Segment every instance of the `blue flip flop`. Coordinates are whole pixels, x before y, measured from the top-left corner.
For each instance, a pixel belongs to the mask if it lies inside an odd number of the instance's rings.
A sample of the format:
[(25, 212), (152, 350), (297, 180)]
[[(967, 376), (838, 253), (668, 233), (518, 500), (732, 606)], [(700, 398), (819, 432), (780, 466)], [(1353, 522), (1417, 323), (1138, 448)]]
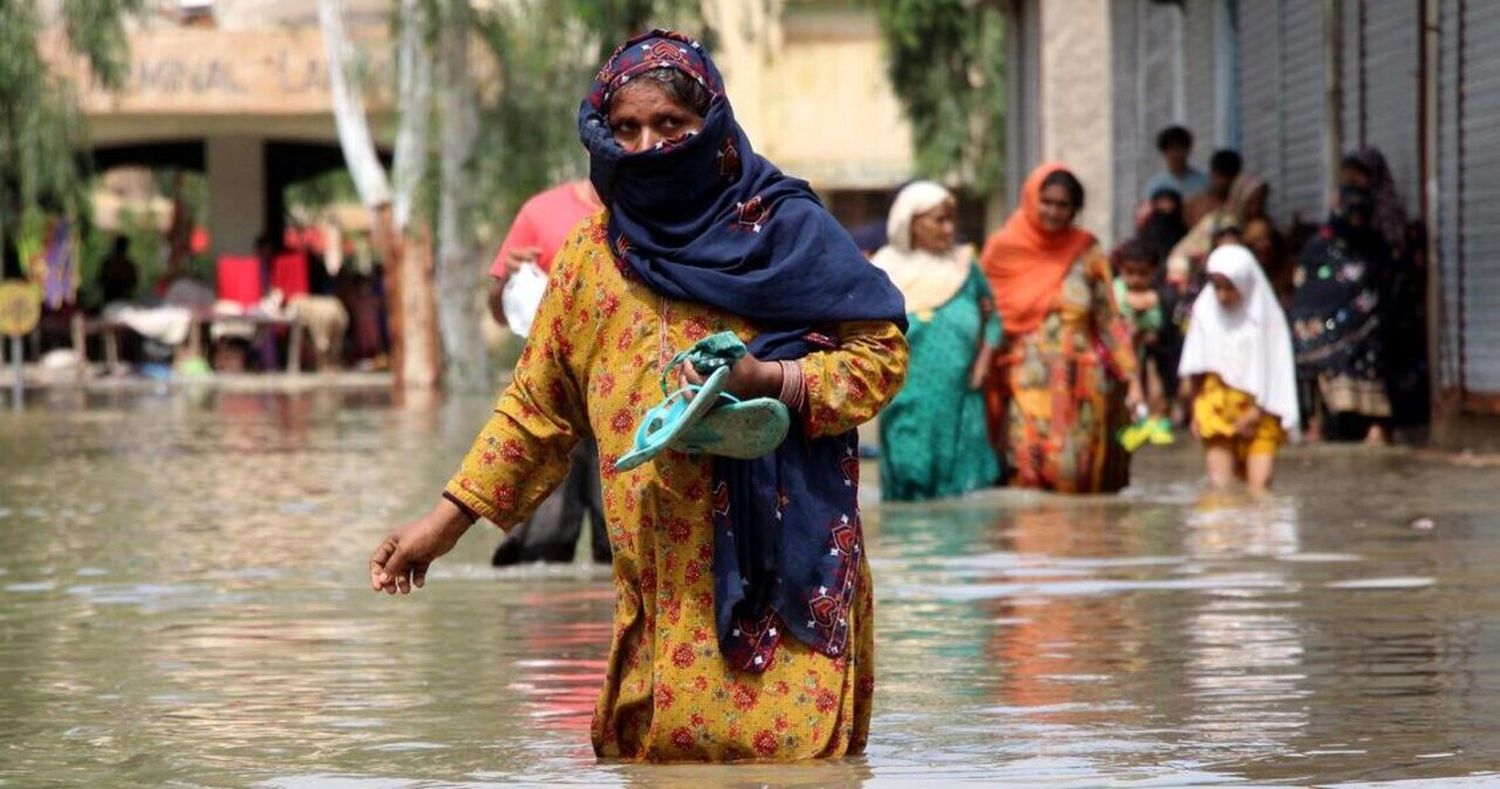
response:
[(779, 399), (762, 397), (743, 401), (724, 392), (719, 403), (694, 425), (684, 431), (671, 447), (689, 453), (703, 453), (738, 459), (755, 459), (771, 453), (785, 440), (790, 428), (790, 411)]
[[(763, 397), (743, 401), (724, 391), (709, 412), (694, 424), (685, 429), (671, 445), (673, 449), (691, 453), (703, 453), (738, 459), (752, 459), (761, 457), (775, 450), (784, 440), (790, 428), (790, 412), (778, 399)], [(747, 355), (748, 350), (738, 336), (731, 332), (721, 332), (699, 342), (679, 357), (693, 364), (700, 374), (706, 374), (717, 366), (731, 366)]]
[[(684, 387), (668, 394), (661, 403), (647, 411), (637, 429), (632, 450), (615, 461), (617, 471), (628, 471), (651, 460), (684, 432), (703, 418), (719, 399), (727, 382), (730, 370), (729, 366), (722, 366), (712, 372), (702, 385)], [(663, 385), (667, 373), (676, 366), (676, 361), (663, 372)]]
[[(722, 332), (704, 339), (677, 355), (663, 368), (660, 383), (666, 399), (646, 413), (636, 431), (633, 449), (615, 461), (615, 469), (625, 471), (646, 463), (666, 448), (689, 453), (704, 453), (739, 459), (759, 458), (775, 450), (784, 440), (790, 429), (790, 413), (786, 406), (775, 398), (757, 398), (743, 401), (724, 391), (731, 367), (748, 353), (742, 341), (732, 332)], [(667, 382), (672, 371), (685, 362), (690, 363), (699, 374), (708, 376), (703, 385), (684, 387), (668, 394)]]

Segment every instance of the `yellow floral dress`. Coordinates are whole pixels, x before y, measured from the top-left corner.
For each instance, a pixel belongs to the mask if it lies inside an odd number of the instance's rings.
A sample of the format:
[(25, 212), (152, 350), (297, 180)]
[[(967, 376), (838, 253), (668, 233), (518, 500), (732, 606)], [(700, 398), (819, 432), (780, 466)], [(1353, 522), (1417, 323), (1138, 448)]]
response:
[[(709, 307), (665, 299), (636, 279), (614, 258), (606, 242), (607, 213), (600, 213), (577, 227), (559, 254), (516, 375), (445, 491), (504, 529), (522, 520), (566, 474), (571, 446), (586, 432), (598, 440), (616, 595), (612, 645), (590, 735), (598, 756), (656, 760), (799, 759), (861, 753), (867, 738), (874, 679), (873, 604), (869, 569), (861, 551), (847, 653), (834, 659), (790, 638), (782, 639), (768, 668), (760, 675), (733, 671), (724, 663), (715, 634), (711, 460), (669, 451), (630, 472), (615, 472), (614, 460), (630, 449), (638, 422), (662, 397), (658, 375), (676, 352), (713, 333), (729, 330), (748, 340), (758, 332), (745, 320)], [(836, 326), (838, 347), (801, 359), (807, 401), (800, 415), (809, 438), (841, 434), (872, 418), (900, 390), (906, 371), (907, 345), (896, 325), (873, 321)]]
[(990, 390), (991, 433), (1012, 472), (1011, 485), (1070, 493), (1116, 492), (1128, 483), (1128, 456), (1114, 436), (1129, 421), (1124, 402), (1128, 382), (1138, 370), (1129, 328), (1116, 304), (1109, 261), (1100, 246), (1094, 245), (1075, 261), (1063, 281), (1051, 310), (1037, 329), (1019, 336), (1007, 335), (996, 362), (997, 368)]

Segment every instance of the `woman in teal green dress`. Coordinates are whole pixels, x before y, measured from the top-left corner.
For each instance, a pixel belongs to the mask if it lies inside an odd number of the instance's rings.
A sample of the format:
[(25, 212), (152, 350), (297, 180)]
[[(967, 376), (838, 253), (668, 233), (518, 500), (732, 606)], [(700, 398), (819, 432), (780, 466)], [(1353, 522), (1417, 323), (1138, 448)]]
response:
[(977, 263), (972, 247), (955, 245), (955, 198), (945, 188), (931, 181), (917, 181), (900, 191), (888, 218), (888, 245), (875, 254), (872, 262), (887, 273), (905, 298), (909, 321), (910, 366), (906, 387), (880, 416), (882, 496), (886, 501), (921, 500), (957, 496), (998, 483), (1002, 468), (988, 437), (983, 387), (991, 366), (992, 352), (1001, 342), (1001, 325), (987, 281)]

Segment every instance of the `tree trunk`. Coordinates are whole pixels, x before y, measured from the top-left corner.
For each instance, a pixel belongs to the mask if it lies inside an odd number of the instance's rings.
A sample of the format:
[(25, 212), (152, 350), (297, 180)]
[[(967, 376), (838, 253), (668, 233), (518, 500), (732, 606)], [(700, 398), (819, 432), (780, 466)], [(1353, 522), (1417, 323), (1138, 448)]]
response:
[(396, 142), (392, 176), (394, 183), (394, 222), (404, 233), (413, 216), (415, 197), (426, 174), (430, 108), (432, 65), (425, 46), (425, 37), (430, 28), (425, 0), (401, 0), (399, 38), (397, 44), (398, 107), (401, 113)]
[(355, 75), (350, 73), (354, 54), (343, 27), (341, 0), (318, 0), (318, 14), (327, 54), (336, 125), (344, 158), (363, 203), (373, 211), (391, 201), (390, 188), (384, 169), (379, 161), (368, 125), (361, 88)]
[(487, 352), (482, 336), (483, 306), (477, 295), (482, 292), (484, 274), (477, 265), (479, 258), (474, 228), (475, 184), (473, 174), (473, 155), (478, 133), (477, 96), (471, 74), (468, 45), (472, 20), (468, 0), (448, 0), (442, 13), (439, 57), (441, 72), (439, 95), (442, 128), (441, 143), (442, 156), (440, 201), (438, 210), (437, 309), (443, 344), (447, 352), (446, 382), (450, 391), (481, 392), (491, 390)]
[(405, 63), (413, 64), (410, 76), (404, 68), (397, 102), (401, 124), (395, 168), (399, 178), (394, 213), (390, 183), (374, 149), (358, 80), (352, 72), (353, 53), (342, 24), (342, 0), (319, 0), (318, 13), (328, 58), (335, 117), (343, 156), (362, 200), (371, 213), (373, 241), (385, 266), (388, 318), (391, 337), (391, 359), (395, 388), (432, 388), (438, 383), (441, 360), (433, 305), (430, 245), (426, 232), (410, 233), (411, 206), (425, 166), (425, 143), (430, 81), (422, 64), (421, 46), (426, 27), (421, 0), (403, 0), (404, 23), (399, 47)]
[(400, 299), (405, 325), (405, 341), (402, 378), (407, 389), (435, 389), (439, 384), (442, 372), (443, 350), (439, 337), (433, 274), (432, 239), (425, 224), (417, 223), (404, 237), (400, 284)]
[(402, 262), (405, 252), (405, 244), (394, 223), (390, 205), (383, 205), (371, 209), (371, 239), (376, 253), (382, 262), (382, 282), (385, 293), (385, 305), (390, 346), (389, 351), (389, 364), (393, 377), (393, 386), (398, 392), (404, 388), (404, 351), (405, 323), (403, 319), (405, 311), (402, 305), (403, 288), (401, 280), (404, 269)]
[(401, 0), (399, 38), (397, 44), (398, 87), (397, 106), (399, 118), (393, 167), (394, 191), (392, 217), (400, 241), (402, 265), (397, 290), (405, 328), (400, 378), (407, 389), (432, 389), (438, 385), (443, 366), (443, 350), (439, 340), (434, 291), (431, 236), (424, 224), (414, 220), (416, 200), (427, 172), (432, 69), (426, 42), (430, 27), (426, 0)]

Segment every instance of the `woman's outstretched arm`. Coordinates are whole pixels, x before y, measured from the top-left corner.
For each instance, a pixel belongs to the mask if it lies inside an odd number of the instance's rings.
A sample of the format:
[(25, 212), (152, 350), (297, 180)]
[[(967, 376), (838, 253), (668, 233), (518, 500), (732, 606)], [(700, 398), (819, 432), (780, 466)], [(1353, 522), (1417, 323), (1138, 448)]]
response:
[(592, 327), (578, 325), (579, 315), (567, 307), (575, 300), (580, 267), (572, 264), (573, 240), (558, 254), (552, 276), (513, 379), (432, 511), (390, 533), (371, 557), (371, 588), (394, 594), (422, 586), (428, 564), (451, 549), (475, 518), (482, 517), (506, 530), (525, 519), (560, 482), (568, 471), (570, 451), (588, 428), (582, 385), (574, 373), (584, 367), (575, 363), (580, 350), (573, 339), (592, 337)]

